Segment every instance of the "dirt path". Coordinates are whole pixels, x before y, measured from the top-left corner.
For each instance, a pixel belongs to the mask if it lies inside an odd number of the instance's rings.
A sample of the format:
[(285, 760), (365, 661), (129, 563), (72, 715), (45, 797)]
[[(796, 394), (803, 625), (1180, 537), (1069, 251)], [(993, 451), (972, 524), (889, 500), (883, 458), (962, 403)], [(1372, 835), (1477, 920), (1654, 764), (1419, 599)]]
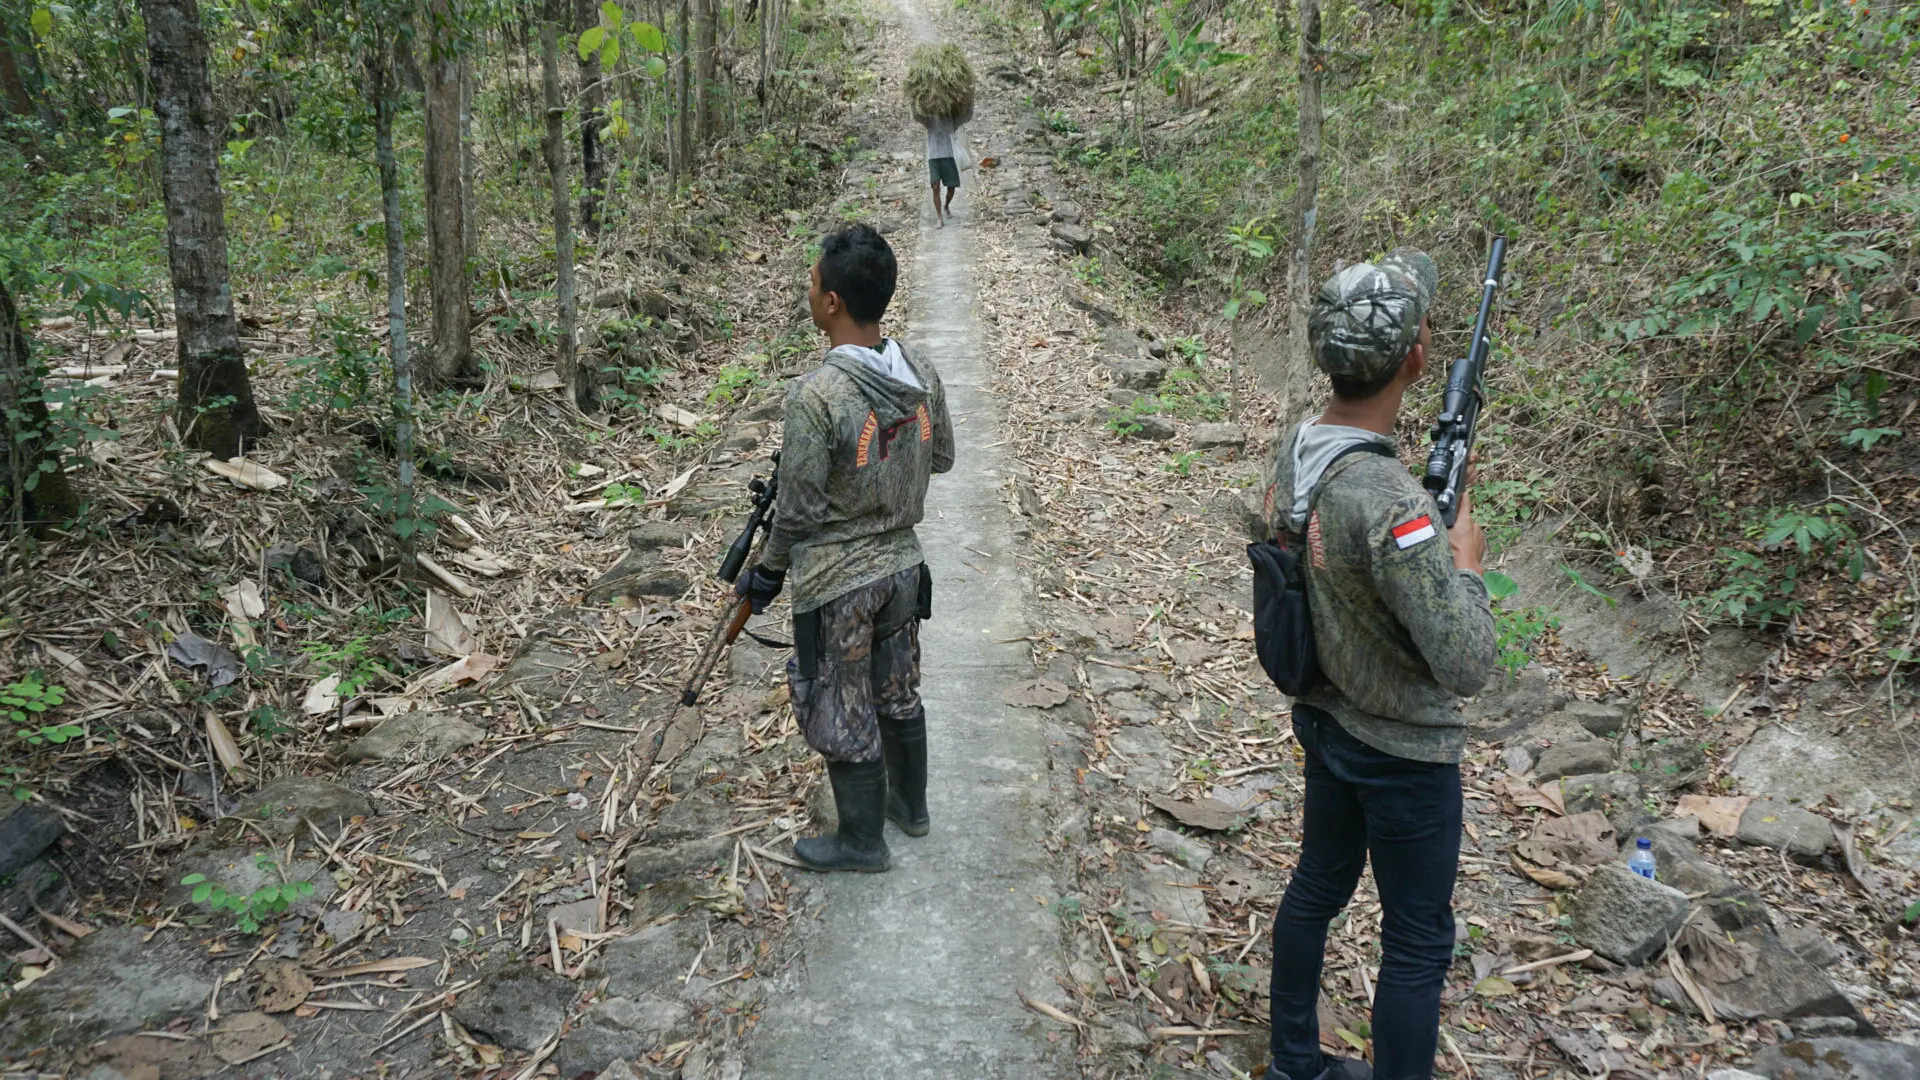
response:
[[(825, 909), (790, 985), (772, 993), (751, 1060), (755, 1077), (1047, 1077), (1073, 1075), (1071, 1041), (1051, 1041), (1015, 993), (1058, 1000), (1059, 921), (1044, 904), (1056, 890), (1044, 846), (1047, 755), (1045, 732), (1036, 715), (1000, 704), (1003, 688), (1029, 674), (1023, 601), (1027, 588), (1017, 564), (1010, 515), (997, 493), (1004, 470), (998, 409), (989, 391), (974, 249), (977, 197), (970, 178), (948, 227), (937, 229), (924, 195), (917, 207), (922, 220), (901, 276), (914, 284), (897, 322), (909, 347), (939, 366), (960, 438), (957, 468), (934, 481), (922, 537), (936, 584), (935, 618), (924, 628), (924, 687), (930, 721), (932, 834), (917, 841), (888, 829), (894, 869), (883, 876), (837, 875), (824, 883)], [(931, 39), (934, 27), (910, 0), (902, 0), (898, 15), (917, 41)], [(975, 142), (996, 137), (1003, 118), (998, 106), (986, 103), (972, 132)], [(906, 122), (887, 144), (888, 151), (920, 153), (920, 131)]]

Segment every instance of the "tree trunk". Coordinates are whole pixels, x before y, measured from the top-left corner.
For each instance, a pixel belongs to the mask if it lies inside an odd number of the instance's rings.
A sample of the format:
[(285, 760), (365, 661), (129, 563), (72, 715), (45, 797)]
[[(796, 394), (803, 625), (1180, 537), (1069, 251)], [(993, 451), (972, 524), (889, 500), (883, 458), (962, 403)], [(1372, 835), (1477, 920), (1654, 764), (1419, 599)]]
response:
[(223, 195), (218, 181), (217, 164), (224, 127), (215, 115), (208, 65), (208, 50), (196, 0), (140, 0), (146, 26), (156, 112), (161, 124), (161, 165), (178, 342), (179, 392), (176, 422), (186, 445), (224, 459), (237, 456), (269, 430), (256, 408), (240, 344), (230, 282)]
[(4, 93), (6, 105), (10, 111), (21, 117), (33, 115), (33, 99), (25, 77), (23, 66), (19, 61), (13, 31), (7, 30), (5, 39), (0, 41), (0, 93)]
[[(580, 200), (580, 223), (588, 235), (597, 239), (600, 228), (599, 202), (604, 183), (605, 165), (600, 145), (600, 134), (606, 122), (604, 109), (606, 98), (598, 52), (590, 52), (579, 60), (580, 93), (582, 113), (581, 128), (581, 162), (583, 173), (583, 188)], [(575, 0), (576, 32), (582, 32), (599, 23), (598, 6), (593, 0)]]
[(477, 215), (475, 211), (477, 159), (472, 133), (472, 98), (474, 74), (471, 56), (463, 54), (460, 67), (460, 99), (459, 134), (461, 150), (461, 176), (463, 248), (469, 258), (475, 257), (478, 250)]
[(29, 341), (4, 279), (0, 277), (0, 432), (6, 439), (6, 473), (0, 476), (0, 505), (14, 529), (39, 528), (73, 518), (78, 514), (78, 500), (65, 473), (60, 468), (59, 453), (47, 444), (52, 424), (45, 404), (43, 371), (32, 359)]
[(715, 135), (717, 117), (714, 106), (714, 92), (717, 46), (717, 19), (714, 0), (697, 0), (696, 15), (696, 83), (696, 139), (703, 146)]
[(565, 112), (559, 83), (558, 24), (565, 16), (564, 0), (546, 0), (546, 17), (541, 30), (542, 80), (547, 129), (543, 144), (552, 190), (551, 200), (557, 275), (556, 287), (560, 326), (557, 372), (570, 397), (583, 412), (591, 411), (596, 402), (591, 373), (582, 370), (576, 358), (575, 339), (576, 309), (572, 229), (569, 210), (570, 177), (564, 126)]
[(691, 58), (690, 15), (690, 0), (679, 0), (678, 31), (679, 52), (677, 82), (679, 108), (677, 122), (681, 151), (679, 155), (684, 179), (690, 181), (694, 173), (694, 144), (692, 136)]
[(769, 68), (769, 44), (773, 23), (772, 0), (759, 0), (759, 44), (758, 66), (755, 89), (755, 97), (762, 111), (762, 118), (764, 122), (767, 101), (767, 88)]
[(1311, 261), (1318, 216), (1317, 202), (1322, 135), (1320, 13), (1318, 0), (1299, 0), (1298, 64), (1299, 176), (1295, 205), (1294, 242), (1289, 278), (1290, 333), (1280, 381), (1277, 421), (1282, 435), (1301, 417), (1310, 399), (1312, 371), (1307, 325), (1312, 292)]
[(434, 0), (426, 71), (425, 166), (429, 270), (434, 342), (432, 382), (444, 385), (478, 376), (472, 352), (470, 299), (464, 238), (460, 125), (460, 58), (448, 0)]
[(415, 503), (415, 479), (413, 445), (414, 398), (407, 337), (404, 223), (401, 210), (398, 171), (392, 136), (394, 116), (398, 109), (392, 46), (382, 41), (371, 49), (365, 59), (375, 112), (376, 158), (381, 191), (386, 254), (390, 360), (394, 376), (395, 449), (397, 461), (396, 521), (408, 522), (410, 527), (399, 529), (403, 558), (412, 570), (415, 530), (411, 526)]

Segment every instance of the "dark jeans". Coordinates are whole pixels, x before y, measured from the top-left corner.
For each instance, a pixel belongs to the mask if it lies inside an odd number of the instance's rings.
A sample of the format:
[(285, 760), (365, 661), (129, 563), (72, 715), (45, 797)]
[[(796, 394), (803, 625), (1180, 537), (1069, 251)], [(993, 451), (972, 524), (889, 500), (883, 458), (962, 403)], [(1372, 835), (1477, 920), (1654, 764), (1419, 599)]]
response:
[(1328, 923), (1349, 901), (1370, 854), (1383, 913), (1382, 960), (1373, 1001), (1372, 1028), (1375, 1076), (1380, 1080), (1425, 1080), (1431, 1076), (1438, 1035), (1440, 998), (1455, 942), (1451, 902), (1462, 828), (1462, 794), (1458, 767), (1414, 761), (1384, 753), (1356, 739), (1324, 710), (1295, 703), (1293, 727), (1306, 756), (1302, 853), (1275, 919), (1271, 992), (1273, 1069), (1294, 1080), (1313, 1080), (1325, 1066), (1320, 1048), (1316, 1009)]

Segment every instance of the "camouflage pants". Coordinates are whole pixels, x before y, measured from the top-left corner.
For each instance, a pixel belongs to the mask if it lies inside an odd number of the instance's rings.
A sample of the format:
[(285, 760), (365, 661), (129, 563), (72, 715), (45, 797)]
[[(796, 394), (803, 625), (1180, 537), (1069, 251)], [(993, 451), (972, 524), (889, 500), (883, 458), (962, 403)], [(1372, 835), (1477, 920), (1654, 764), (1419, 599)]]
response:
[(793, 706), (807, 744), (830, 761), (856, 763), (880, 760), (882, 753), (879, 726), (881, 722), (911, 719), (921, 709), (918, 634), (922, 567), (914, 567), (845, 593), (794, 619), (795, 656), (787, 664)]

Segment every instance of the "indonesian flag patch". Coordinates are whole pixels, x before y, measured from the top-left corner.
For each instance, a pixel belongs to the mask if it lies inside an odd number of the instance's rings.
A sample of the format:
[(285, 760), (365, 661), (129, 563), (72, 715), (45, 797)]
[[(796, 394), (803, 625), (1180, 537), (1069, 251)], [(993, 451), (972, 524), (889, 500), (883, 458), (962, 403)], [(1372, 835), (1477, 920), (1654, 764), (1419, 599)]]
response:
[(1430, 516), (1425, 514), (1393, 527), (1391, 533), (1399, 549), (1404, 550), (1436, 536), (1436, 530)]

